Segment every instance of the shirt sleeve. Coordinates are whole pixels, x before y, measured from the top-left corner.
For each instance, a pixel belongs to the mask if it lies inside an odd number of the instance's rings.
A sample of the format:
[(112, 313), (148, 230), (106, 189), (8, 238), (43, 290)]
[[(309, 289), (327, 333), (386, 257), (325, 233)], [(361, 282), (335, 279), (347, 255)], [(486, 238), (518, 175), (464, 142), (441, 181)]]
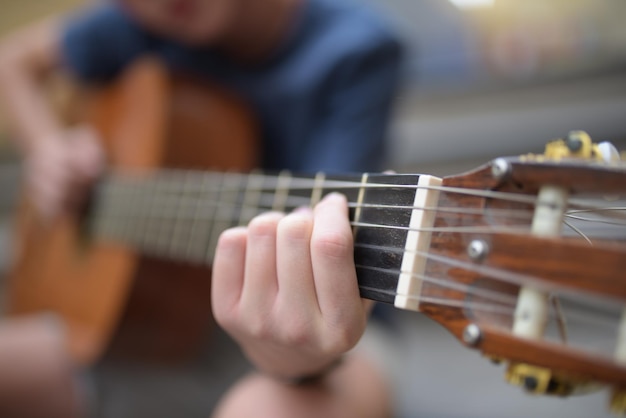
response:
[(366, 50), (357, 51), (345, 56), (343, 60), (336, 65), (330, 81), (326, 87), (329, 92), (321, 110), (322, 116), (318, 125), (307, 142), (305, 154), (307, 156), (301, 167), (304, 171), (351, 172), (380, 171), (385, 155), (386, 133), (400, 73), (402, 52), (400, 43), (394, 38), (385, 38), (372, 45)]
[(149, 38), (117, 5), (107, 4), (69, 22), (62, 35), (61, 46), (63, 63), (68, 69), (72, 73), (80, 79), (87, 82), (105, 82), (116, 76), (126, 65), (149, 49)]

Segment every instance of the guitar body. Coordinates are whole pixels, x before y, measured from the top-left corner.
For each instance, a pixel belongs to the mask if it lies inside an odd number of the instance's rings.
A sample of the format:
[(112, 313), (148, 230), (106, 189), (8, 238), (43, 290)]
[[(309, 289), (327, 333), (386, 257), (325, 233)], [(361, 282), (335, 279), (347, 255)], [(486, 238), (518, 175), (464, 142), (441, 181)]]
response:
[[(49, 225), (42, 224), (34, 212), (24, 205), (17, 228), (17, 258), (10, 280), (9, 315), (18, 315), (48, 311), (60, 315), (68, 326), (70, 351), (76, 361), (86, 365), (96, 361), (104, 354), (153, 360), (172, 360), (191, 354), (211, 328), (209, 268), (144, 257), (132, 249), (118, 243), (94, 242), (84, 232), (84, 224), (79, 217), (67, 217)], [(111, 87), (93, 94), (85, 111), (87, 121), (100, 132), (111, 167), (131, 170), (167, 167), (230, 170), (248, 170), (256, 166), (257, 134), (251, 113), (238, 100), (216, 87), (169, 76), (157, 61), (147, 59), (139, 61)]]

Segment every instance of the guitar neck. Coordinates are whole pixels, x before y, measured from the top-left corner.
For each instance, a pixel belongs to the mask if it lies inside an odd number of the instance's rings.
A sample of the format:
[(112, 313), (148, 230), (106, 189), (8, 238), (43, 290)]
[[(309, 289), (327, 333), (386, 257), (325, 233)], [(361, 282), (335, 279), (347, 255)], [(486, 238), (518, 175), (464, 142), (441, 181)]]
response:
[(406, 244), (419, 175), (380, 175), (328, 176), (322, 173), (311, 176), (293, 176), (287, 171), (274, 176), (260, 173), (244, 174), (168, 170), (149, 177), (113, 175), (103, 181), (99, 187), (91, 211), (90, 221), (92, 233), (101, 238), (122, 242), (146, 254), (205, 265), (211, 265), (219, 234), (230, 227), (246, 224), (258, 214), (272, 210), (287, 212), (302, 206), (313, 206), (327, 194), (336, 191), (343, 193), (349, 200), (349, 214), (354, 233), (355, 260), (362, 297), (393, 304), (397, 288), (403, 252)]

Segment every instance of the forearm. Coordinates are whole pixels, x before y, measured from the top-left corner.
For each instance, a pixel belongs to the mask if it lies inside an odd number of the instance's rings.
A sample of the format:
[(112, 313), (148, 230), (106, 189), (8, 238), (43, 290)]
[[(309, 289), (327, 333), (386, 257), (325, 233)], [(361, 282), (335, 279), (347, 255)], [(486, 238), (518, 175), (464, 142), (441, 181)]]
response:
[(58, 61), (58, 34), (56, 22), (50, 21), (11, 36), (0, 45), (0, 100), (19, 148), (26, 154), (41, 141), (61, 131), (61, 124), (48, 103), (41, 84), (44, 76), (52, 70)]

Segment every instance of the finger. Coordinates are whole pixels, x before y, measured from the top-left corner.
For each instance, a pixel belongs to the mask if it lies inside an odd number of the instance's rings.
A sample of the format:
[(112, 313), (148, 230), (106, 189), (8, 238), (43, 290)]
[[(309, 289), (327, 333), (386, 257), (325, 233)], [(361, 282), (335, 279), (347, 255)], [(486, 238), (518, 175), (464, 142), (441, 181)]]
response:
[(224, 326), (231, 319), (240, 299), (244, 280), (244, 271), (246, 252), (247, 232), (245, 228), (241, 227), (227, 230), (221, 234), (216, 250), (213, 266), (211, 293), (212, 308), (214, 316), (220, 325)]
[(69, 163), (74, 171), (76, 171), (77, 177), (80, 183), (89, 183), (100, 175), (104, 167), (104, 152), (99, 142), (97, 134), (93, 129), (86, 127), (80, 127), (71, 132), (72, 145), (69, 150)]
[(309, 312), (313, 309), (319, 312), (311, 262), (310, 242), (313, 226), (313, 212), (307, 208), (303, 208), (292, 213), (282, 219), (278, 226), (277, 251), (278, 296), (281, 309), (287, 312), (294, 312), (302, 311)]
[(345, 321), (356, 314), (360, 315), (363, 311), (363, 306), (359, 294), (354, 263), (352, 233), (349, 221), (346, 197), (334, 193), (327, 196), (315, 209), (314, 226), (311, 245), (312, 260), (318, 301), (323, 316), (334, 321)]
[(241, 307), (254, 316), (269, 312), (274, 303), (278, 289), (276, 263), (276, 250), (277, 228), (279, 222), (285, 214), (270, 212), (258, 216), (251, 221), (248, 227), (248, 236), (243, 289), (241, 299)]

